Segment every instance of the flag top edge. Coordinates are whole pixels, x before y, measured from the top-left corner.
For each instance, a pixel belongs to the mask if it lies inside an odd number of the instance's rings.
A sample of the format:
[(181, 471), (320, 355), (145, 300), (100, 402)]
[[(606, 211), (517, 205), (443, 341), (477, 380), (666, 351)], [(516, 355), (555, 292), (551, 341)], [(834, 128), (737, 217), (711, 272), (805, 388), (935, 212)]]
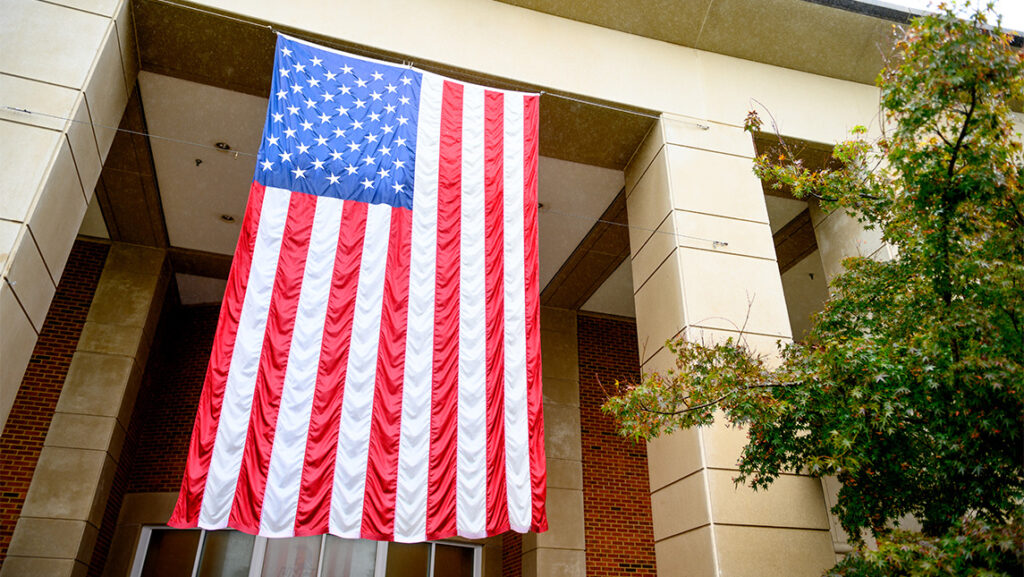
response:
[(290, 41), (346, 57), (358, 59), (392, 67), (403, 68), (414, 71), (420, 74), (438, 78), (459, 83), (463, 85), (506, 94), (520, 95), (524, 97), (535, 96), (539, 97), (542, 93), (527, 91), (503, 89), (449, 77), (400, 62), (394, 62), (355, 54), (306, 40), (281, 32), (276, 32), (277, 36)]

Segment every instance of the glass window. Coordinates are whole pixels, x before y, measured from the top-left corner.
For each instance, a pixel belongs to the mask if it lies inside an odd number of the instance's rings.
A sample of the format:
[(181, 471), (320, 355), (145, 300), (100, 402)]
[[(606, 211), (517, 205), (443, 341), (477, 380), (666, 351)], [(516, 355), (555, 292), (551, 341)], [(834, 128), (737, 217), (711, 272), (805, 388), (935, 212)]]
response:
[(410, 544), (341, 539), (332, 535), (274, 539), (256, 537), (235, 531), (176, 530), (160, 527), (144, 527), (130, 577), (478, 577), (480, 573), (480, 547), (471, 544), (430, 542)]
[(434, 568), (433, 577), (473, 577), (475, 564), (475, 548), (441, 544), (435, 544)]
[(348, 540), (339, 538), (328, 534), (325, 539), (324, 556), (320, 577), (374, 577), (377, 551), (377, 544), (371, 541), (361, 540)]
[(406, 544), (402, 543), (389, 543), (388, 548), (386, 577), (429, 577), (429, 570), (431, 543)]
[(198, 574), (198, 577), (249, 577), (255, 537), (247, 534), (235, 531), (208, 531), (205, 535)]
[(316, 577), (322, 540), (320, 536), (305, 537), (282, 539), (271, 539), (267, 540), (261, 576), (266, 577)]
[(201, 530), (182, 530), (180, 531), (153, 531), (149, 537), (147, 557), (141, 571), (141, 577), (191, 577), (195, 563), (195, 558), (201, 535)]

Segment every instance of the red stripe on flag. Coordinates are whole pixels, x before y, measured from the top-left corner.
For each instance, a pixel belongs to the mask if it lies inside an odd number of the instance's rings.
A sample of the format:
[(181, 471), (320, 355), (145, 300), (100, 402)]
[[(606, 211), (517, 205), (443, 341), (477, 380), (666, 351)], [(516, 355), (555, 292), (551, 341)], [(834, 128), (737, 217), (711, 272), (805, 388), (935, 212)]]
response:
[(344, 391), (359, 273), (365, 233), (368, 204), (356, 201), (346, 201), (343, 210), (331, 288), (326, 316), (314, 398), (306, 447), (295, 526), (295, 536), (317, 535), (327, 533), (329, 528), (330, 501), (333, 485), (340, 416)]
[(230, 526), (246, 532), (259, 533), (260, 517), (291, 343), (317, 201), (317, 196), (294, 192), (290, 196), (288, 213), (282, 239), (255, 388), (245, 446), (229, 521)]
[(462, 112), (463, 88), (461, 84), (444, 81), (442, 100), (438, 187), (437, 251), (430, 451), (426, 532), (428, 540), (450, 536), (456, 533), (456, 495), (459, 328), (460, 279), (459, 272), (460, 250)]
[(504, 390), (504, 227), (503, 197), (504, 173), (503, 160), (504, 150), (503, 93), (486, 90), (484, 119), (485, 191), (486, 222), (485, 227), (485, 250), (486, 364), (487, 487), (486, 496), (487, 510), (486, 521), (487, 533), (493, 536), (509, 529), (505, 467)]
[(400, 437), (408, 310), (412, 212), (404, 208), (393, 208), (392, 212), (386, 269), (377, 367), (368, 455), (361, 536), (366, 539), (389, 540), (394, 539), (394, 525), (399, 444)]
[(545, 507), (546, 489), (546, 477), (541, 379), (539, 316), (538, 240), (537, 220), (538, 134), (539, 96), (532, 95), (524, 97), (524, 226), (526, 265), (526, 361), (528, 396), (528, 419), (529, 423), (531, 483), (533, 498), (532, 530), (538, 532), (548, 529)]
[(223, 299), (211, 354), (191, 439), (184, 475), (178, 500), (168, 524), (173, 527), (186, 528), (197, 526), (225, 390), (227, 378), (236, 339), (239, 319), (246, 292), (265, 190), (264, 186), (254, 181), (251, 186), (250, 194)]

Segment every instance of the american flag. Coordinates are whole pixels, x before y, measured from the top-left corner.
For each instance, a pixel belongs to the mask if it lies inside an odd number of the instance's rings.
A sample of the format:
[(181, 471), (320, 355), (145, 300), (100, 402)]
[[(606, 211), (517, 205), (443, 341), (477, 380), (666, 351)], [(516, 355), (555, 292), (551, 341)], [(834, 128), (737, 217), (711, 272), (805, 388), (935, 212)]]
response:
[(473, 539), (508, 531), (547, 530), (540, 363), (537, 234), (538, 95), (483, 88), (403, 66), (358, 58), (279, 35), (269, 105), (253, 184), (221, 311), (179, 498), (169, 525), (177, 527), (232, 528), (273, 538), (331, 533), (340, 537), (413, 542), (459, 535)]

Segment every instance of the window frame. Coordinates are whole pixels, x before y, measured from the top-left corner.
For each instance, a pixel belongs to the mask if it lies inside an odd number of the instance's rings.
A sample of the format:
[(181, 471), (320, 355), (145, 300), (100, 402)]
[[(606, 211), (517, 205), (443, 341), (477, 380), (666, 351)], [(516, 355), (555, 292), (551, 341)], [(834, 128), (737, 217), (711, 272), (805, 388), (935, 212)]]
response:
[[(141, 577), (153, 533), (159, 531), (177, 531), (178, 529), (157, 525), (143, 525), (141, 529), (129, 577)], [(473, 577), (482, 577), (482, 545), (457, 541), (440, 540), (442, 541), (426, 541), (430, 546), (427, 577), (434, 577), (436, 546), (440, 545), (473, 549)], [(255, 536), (248, 577), (261, 577), (262, 567), (265, 559), (268, 537)], [(385, 577), (387, 563), (388, 541), (376, 541), (376, 551), (374, 577)], [(191, 529), (200, 531), (191, 577), (197, 576), (207, 535), (209, 531), (205, 529)], [(323, 567), (327, 536), (321, 535), (316, 577), (320, 577)]]

